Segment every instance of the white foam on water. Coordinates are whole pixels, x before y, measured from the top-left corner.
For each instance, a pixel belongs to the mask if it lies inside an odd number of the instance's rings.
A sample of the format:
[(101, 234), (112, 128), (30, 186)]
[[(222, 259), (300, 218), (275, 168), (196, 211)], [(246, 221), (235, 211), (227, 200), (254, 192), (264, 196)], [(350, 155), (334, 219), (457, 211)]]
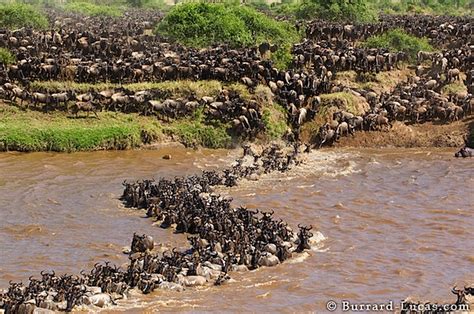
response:
[(300, 253), (299, 254), (295, 256), (297, 257), (293, 257), (290, 259), (285, 261), (284, 263), (287, 264), (294, 264), (301, 263), (307, 259), (310, 255), (307, 251)]

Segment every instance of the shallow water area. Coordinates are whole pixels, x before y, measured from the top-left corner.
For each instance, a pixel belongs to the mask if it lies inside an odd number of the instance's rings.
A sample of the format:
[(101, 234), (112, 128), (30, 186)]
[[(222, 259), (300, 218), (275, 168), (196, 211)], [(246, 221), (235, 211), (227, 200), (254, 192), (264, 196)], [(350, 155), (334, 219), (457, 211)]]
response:
[[(285, 220), (294, 228), (300, 223), (313, 226), (327, 238), (311, 251), (295, 259), (272, 268), (265, 268), (246, 273), (232, 273), (235, 282), (219, 287), (211, 286), (199, 289), (188, 289), (181, 293), (156, 290), (153, 294), (123, 301), (113, 311), (124, 310), (138, 312), (158, 310), (196, 312), (219, 311), (286, 311), (325, 311), (327, 301), (345, 299), (354, 302), (398, 302), (408, 296), (440, 302), (452, 302), (456, 299), (449, 291), (454, 285), (474, 284), (474, 244), (472, 240), (474, 220), (474, 163), (472, 159), (454, 159), (452, 150), (432, 149), (363, 150), (349, 149), (324, 149), (305, 156), (305, 163), (284, 174), (276, 173), (265, 175), (258, 181), (243, 181), (233, 189), (219, 188), (219, 192), (234, 197), (234, 206), (242, 205), (263, 210), (275, 209), (275, 217)], [(0, 154), (0, 287), (6, 287), (9, 280), (26, 280), (31, 275), (38, 275), (41, 270), (55, 269), (57, 273), (77, 273), (82, 269), (90, 269), (95, 262), (109, 260), (118, 264), (126, 262), (126, 256), (121, 253), (121, 248), (128, 245), (133, 232), (148, 233), (165, 246), (186, 246), (186, 237), (157, 227), (141, 212), (123, 208), (119, 200), (123, 180), (199, 173), (201, 169), (222, 168), (229, 164), (239, 152), (201, 150), (193, 151), (177, 148), (165, 148), (157, 151), (129, 151), (64, 154), (42, 153), (24, 154), (12, 153)], [(172, 160), (161, 159), (164, 154), (171, 154)]]

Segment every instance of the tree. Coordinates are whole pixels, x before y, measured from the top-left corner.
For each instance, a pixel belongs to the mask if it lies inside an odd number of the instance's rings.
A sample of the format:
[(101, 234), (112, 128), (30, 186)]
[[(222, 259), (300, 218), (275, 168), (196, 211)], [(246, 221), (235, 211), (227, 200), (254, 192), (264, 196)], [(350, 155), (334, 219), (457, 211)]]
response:
[(320, 8), (317, 13), (319, 17), (325, 19), (341, 21), (364, 22), (371, 22), (375, 21), (377, 16), (375, 11), (369, 4), (367, 0), (304, 0), (315, 5)]

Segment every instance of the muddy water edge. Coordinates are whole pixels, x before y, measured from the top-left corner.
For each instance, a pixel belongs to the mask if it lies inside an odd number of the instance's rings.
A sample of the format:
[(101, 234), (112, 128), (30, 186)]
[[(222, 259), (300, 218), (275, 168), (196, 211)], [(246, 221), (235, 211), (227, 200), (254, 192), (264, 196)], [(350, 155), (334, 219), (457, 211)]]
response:
[[(231, 190), (219, 189), (220, 193), (232, 195), (235, 205), (275, 211), (275, 216), (288, 222), (294, 227), (301, 222), (315, 226), (326, 238), (320, 245), (301, 257), (278, 266), (232, 276), (236, 281), (228, 285), (187, 290), (181, 293), (157, 291), (150, 295), (123, 301), (112, 311), (123, 310), (138, 312), (158, 310), (177, 311), (324, 311), (327, 300), (349, 300), (355, 302), (397, 302), (408, 296), (440, 302), (452, 302), (451, 287), (474, 283), (474, 191), (474, 163), (469, 159), (454, 159), (452, 150), (434, 149), (361, 150), (338, 149), (313, 152), (306, 157), (306, 162), (283, 175), (276, 173), (262, 177), (258, 182), (244, 181)], [(166, 148), (158, 151), (131, 151), (64, 154), (42, 153), (23, 154), (13, 153), (0, 153), (0, 287), (6, 287), (9, 280), (26, 281), (30, 275), (38, 275), (41, 270), (55, 269), (57, 273), (75, 273), (92, 267), (95, 262), (109, 260), (119, 265), (127, 261), (120, 248), (129, 244), (133, 232), (148, 233), (164, 246), (186, 247), (186, 237), (157, 227), (140, 212), (124, 208), (118, 199), (122, 191), (122, 180), (194, 174), (206, 169), (226, 167), (240, 151), (191, 151), (179, 148)], [(172, 160), (161, 159), (164, 154), (172, 154)]]

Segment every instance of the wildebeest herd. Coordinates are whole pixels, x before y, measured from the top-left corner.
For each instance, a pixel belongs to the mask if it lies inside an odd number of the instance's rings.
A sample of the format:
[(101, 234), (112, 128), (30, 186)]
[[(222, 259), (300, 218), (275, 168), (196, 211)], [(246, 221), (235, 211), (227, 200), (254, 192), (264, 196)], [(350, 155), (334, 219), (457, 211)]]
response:
[[(186, 250), (173, 249), (160, 254), (153, 251), (154, 243), (150, 236), (134, 234), (127, 267), (123, 269), (109, 264), (96, 264), (93, 269), (80, 275), (57, 275), (53, 272), (42, 272), (39, 279), (30, 276), (29, 284), (11, 283), (9, 289), (0, 293), (0, 308), (10, 312), (31, 312), (35, 307), (68, 311), (79, 305), (107, 306), (134, 287), (147, 294), (158, 288), (177, 290), (210, 282), (219, 285), (229, 280), (229, 272), (276, 265), (298, 253), (310, 248), (311, 226), (300, 226), (296, 233), (284, 221), (273, 218), (273, 212), (252, 211), (242, 207), (233, 209), (230, 198), (213, 193), (211, 187), (219, 185), (234, 186), (240, 178), (255, 179), (259, 174), (274, 171), (286, 171), (297, 162), (301, 127), (320, 113), (322, 101), (320, 95), (342, 91), (365, 98), (370, 107), (364, 114), (358, 116), (344, 108), (337, 110), (319, 130), (315, 147), (329, 144), (356, 131), (388, 129), (394, 121), (421, 123), (428, 121), (447, 123), (459, 120), (473, 113), (473, 44), (474, 26), (472, 17), (386, 16), (379, 23), (363, 25), (343, 25), (316, 20), (306, 25), (306, 39), (293, 47), (293, 63), (289, 70), (278, 70), (267, 57), (276, 47), (266, 43), (254, 48), (236, 49), (221, 45), (205, 49), (187, 48), (154, 35), (150, 31), (163, 14), (131, 10), (120, 18), (88, 18), (50, 10), (51, 31), (40, 31), (23, 28), (15, 31), (0, 30), (0, 47), (8, 47), (16, 56), (16, 64), (0, 68), (0, 97), (18, 105), (45, 111), (66, 110), (77, 116), (81, 111), (95, 113), (106, 110), (155, 115), (164, 121), (190, 115), (202, 109), (207, 118), (231, 124), (234, 132), (244, 138), (251, 139), (264, 129), (261, 105), (225, 88), (213, 96), (177, 98), (159, 89), (133, 91), (121, 85), (138, 82), (177, 80), (218, 80), (225, 83), (240, 82), (252, 93), (260, 83), (268, 87), (285, 110), (292, 129), (287, 137), (292, 143), (287, 150), (271, 145), (260, 153), (244, 146), (244, 156), (223, 172), (204, 171), (201, 175), (182, 178), (124, 182), (123, 202), (129, 207), (145, 209), (147, 216), (158, 221), (163, 228), (174, 227), (176, 233), (189, 233), (190, 248)], [(357, 41), (399, 26), (414, 35), (428, 37), (440, 51), (418, 53), (416, 75), (399, 84), (391, 92), (378, 94), (371, 89), (356, 89), (334, 83), (335, 73), (352, 70), (362, 74), (393, 70), (409, 59), (405, 53), (359, 47)], [(34, 89), (32, 81), (57, 80), (85, 83), (111, 82), (117, 84), (115, 88), (100, 90), (91, 87), (90, 91)], [(455, 81), (464, 83), (468, 90), (446, 96), (440, 93), (444, 86)], [(456, 291), (458, 303), (465, 302), (465, 296), (472, 295), (472, 287)], [(458, 156), (472, 155), (472, 151), (465, 147)]]
[[(153, 115), (165, 120), (183, 117), (201, 108), (209, 119), (217, 118), (230, 123), (235, 134), (249, 140), (264, 129), (260, 105), (245, 103), (236, 95), (225, 95), (219, 99), (210, 97), (179, 99), (160, 90), (148, 90), (130, 91), (122, 86), (106, 90), (96, 90), (80, 93), (70, 89), (64, 90), (32, 89), (29, 83), (40, 80), (56, 80), (92, 83), (107, 82), (120, 84), (136, 82), (158, 82), (170, 80), (204, 80), (213, 79), (225, 82), (241, 82), (252, 92), (259, 83), (268, 86), (278, 102), (285, 108), (296, 140), (304, 123), (313, 119), (320, 112), (321, 102), (319, 95), (341, 91), (364, 97), (371, 107), (358, 117), (343, 109), (319, 129), (315, 145), (329, 144), (357, 130), (373, 130), (388, 129), (396, 120), (408, 123), (422, 123), (428, 121), (453, 122), (473, 113), (473, 17), (397, 16), (383, 16), (380, 23), (360, 25), (346, 25), (316, 20), (306, 25), (306, 37), (301, 43), (294, 45), (292, 66), (286, 71), (275, 68), (268, 55), (276, 46), (265, 43), (253, 48), (235, 49), (222, 45), (204, 49), (188, 48), (151, 34), (152, 26), (163, 17), (159, 12), (145, 12), (131, 10), (121, 18), (110, 19), (88, 18), (56, 11), (49, 11), (49, 18), (55, 27), (48, 31), (37, 31), (23, 28), (15, 31), (0, 30), (0, 47), (7, 47), (16, 54), (17, 63), (0, 70), (0, 97), (45, 110), (67, 110), (74, 115), (84, 112), (97, 114), (99, 110), (112, 110)], [(417, 36), (426, 36), (440, 50), (435, 52), (418, 52), (416, 75), (401, 83), (390, 92), (379, 94), (370, 89), (357, 89), (333, 83), (337, 72), (351, 70), (364, 74), (395, 69), (408, 59), (407, 53), (360, 47), (358, 41), (394, 28), (401, 28)], [(464, 83), (468, 90), (446, 95), (441, 92), (444, 86), (453, 82)]]
[(272, 145), (259, 152), (248, 146), (244, 147), (244, 154), (229, 168), (220, 173), (215, 171), (205, 171), (200, 175), (167, 179), (124, 182), (124, 191), (121, 199), (127, 207), (146, 210), (147, 216), (160, 222), (162, 228), (174, 227), (176, 233), (188, 233), (190, 248), (183, 250), (174, 248), (162, 253), (153, 252), (154, 242), (152, 237), (134, 234), (129, 252), (129, 262), (126, 268), (122, 269), (113, 265), (97, 263), (90, 272), (81, 272), (81, 276), (71, 275), (57, 275), (53, 272), (42, 272), (40, 278), (29, 277), (29, 284), (11, 283), (9, 289), (0, 293), (0, 308), (12, 313), (30, 313), (37, 307), (44, 309), (69, 311), (80, 305), (91, 305), (102, 307), (112, 304), (133, 287), (147, 294), (158, 288), (181, 291), (186, 287), (203, 285), (209, 282), (219, 286), (229, 280), (229, 272), (251, 270), (263, 266), (274, 266), (310, 248), (312, 226), (299, 226), (298, 232), (294, 232), (286, 223), (273, 217), (274, 211), (249, 210), (244, 207), (232, 208), (231, 199), (212, 192), (212, 187), (218, 185), (235, 186), (240, 178), (253, 179), (257, 175), (274, 171), (284, 172), (299, 163), (297, 146), (283, 148), (276, 145)]

